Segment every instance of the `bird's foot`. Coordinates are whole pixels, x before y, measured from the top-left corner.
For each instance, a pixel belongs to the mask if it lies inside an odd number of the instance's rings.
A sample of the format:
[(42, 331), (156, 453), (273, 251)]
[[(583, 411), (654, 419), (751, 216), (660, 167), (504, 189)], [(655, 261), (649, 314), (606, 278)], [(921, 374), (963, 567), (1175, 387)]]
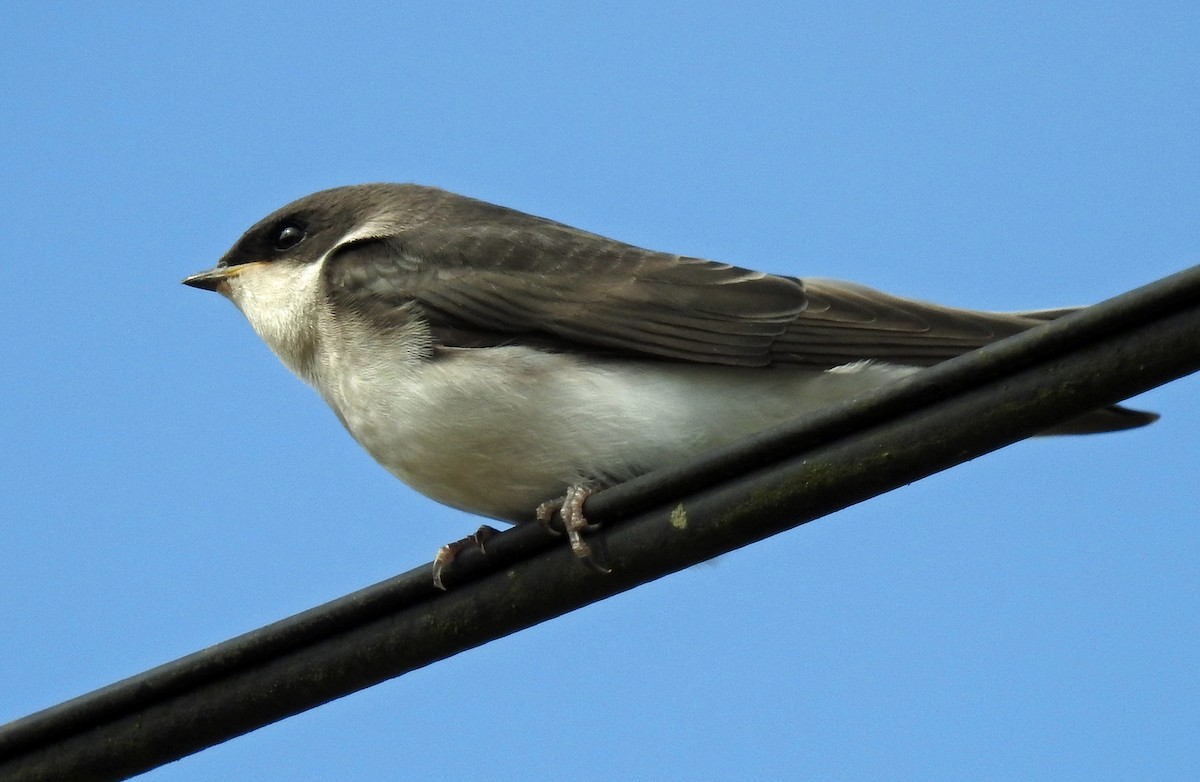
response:
[(485, 544), (488, 539), (497, 534), (497, 530), (487, 525), (483, 525), (475, 533), (457, 541), (442, 546), (437, 553), (433, 562), (433, 585), (444, 592), (446, 588), (441, 579), (444, 568), (449, 564), (464, 550), (476, 547), (482, 552), (486, 552)]
[(600, 525), (589, 522), (583, 512), (583, 502), (600, 487), (596, 484), (582, 483), (570, 486), (565, 496), (557, 499), (541, 503), (536, 510), (536, 518), (548, 530), (560, 534), (551, 524), (555, 511), (559, 514), (572, 551), (576, 556), (594, 569), (602, 573), (611, 573), (611, 569), (599, 564), (596, 560), (591, 547), (582, 537), (583, 532), (598, 529)]

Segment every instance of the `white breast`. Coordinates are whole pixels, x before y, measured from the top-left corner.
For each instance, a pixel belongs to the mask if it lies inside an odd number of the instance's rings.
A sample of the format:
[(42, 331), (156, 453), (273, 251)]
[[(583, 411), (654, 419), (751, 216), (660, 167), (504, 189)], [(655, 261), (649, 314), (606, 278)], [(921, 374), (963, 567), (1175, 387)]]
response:
[(658, 362), (594, 361), (513, 346), (445, 351), (435, 359), (416, 361), (381, 348), (341, 362), (319, 387), (355, 438), (384, 466), (415, 489), (446, 504), (491, 517), (512, 520), (528, 519), (538, 503), (561, 495), (568, 485), (584, 480), (620, 481), (821, 407), (911, 371), (907, 368), (863, 364), (836, 374), (804, 370), (745, 370)]

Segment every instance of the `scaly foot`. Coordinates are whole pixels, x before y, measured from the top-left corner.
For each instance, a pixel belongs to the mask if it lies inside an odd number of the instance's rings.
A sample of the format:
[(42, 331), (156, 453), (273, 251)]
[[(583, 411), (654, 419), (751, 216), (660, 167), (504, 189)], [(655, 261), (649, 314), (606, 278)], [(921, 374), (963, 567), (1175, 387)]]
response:
[(485, 545), (486, 540), (497, 534), (497, 530), (487, 525), (483, 525), (473, 534), (462, 539), (445, 545), (440, 548), (433, 562), (433, 584), (440, 590), (446, 590), (441, 578), (444, 568), (454, 560), (462, 551), (476, 546), (482, 552), (486, 552)]
[(536, 510), (536, 519), (548, 529), (557, 533), (550, 524), (555, 512), (559, 514), (572, 551), (577, 557), (598, 571), (604, 573), (611, 573), (611, 569), (601, 565), (596, 561), (591, 547), (582, 537), (583, 532), (596, 530), (601, 525), (589, 523), (583, 512), (583, 502), (599, 488), (594, 484), (581, 483), (570, 486), (565, 496), (557, 499), (541, 503)]

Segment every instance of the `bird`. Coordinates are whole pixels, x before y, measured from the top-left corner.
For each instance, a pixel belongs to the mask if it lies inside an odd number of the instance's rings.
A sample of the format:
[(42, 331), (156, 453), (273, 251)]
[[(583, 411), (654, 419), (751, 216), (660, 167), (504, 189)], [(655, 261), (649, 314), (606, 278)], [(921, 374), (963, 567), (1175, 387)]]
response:
[[(648, 250), (544, 218), (421, 184), (374, 183), (325, 189), (285, 205), (249, 228), (212, 268), (182, 280), (187, 285), (228, 297), (282, 362), (317, 391), (356, 441), (383, 467), (415, 490), (441, 503), (497, 521), (546, 523), (558, 511), (575, 554), (601, 571), (583, 534), (591, 529), (582, 508), (590, 493), (910, 376), (932, 365), (1062, 316), (1073, 308), (1010, 312), (961, 309), (888, 294), (854, 282), (771, 274), (695, 257)], [(1052, 435), (1106, 432), (1145, 426), (1155, 414), (1111, 405), (1052, 429)], [(483, 545), (485, 526), (477, 534), (443, 547), (434, 561), (434, 584), (442, 588), (442, 570), (466, 545)]]

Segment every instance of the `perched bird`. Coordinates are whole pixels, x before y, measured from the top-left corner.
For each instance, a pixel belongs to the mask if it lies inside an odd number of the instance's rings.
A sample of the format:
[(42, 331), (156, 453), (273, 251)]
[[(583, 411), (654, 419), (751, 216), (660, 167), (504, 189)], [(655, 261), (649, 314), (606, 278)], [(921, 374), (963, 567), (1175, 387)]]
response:
[[(702, 259), (650, 251), (538, 217), (437, 189), (409, 184), (371, 184), (323, 190), (285, 206), (250, 228), (213, 268), (182, 281), (229, 297), (284, 364), (317, 389), (355, 439), (392, 474), (435, 501), (511, 523), (546, 517), (559, 506), (575, 552), (588, 559), (582, 503), (591, 488), (613, 484), (844, 399), (1063, 314), (1069, 310), (1005, 313), (964, 310), (901, 298), (848, 282), (777, 276)], [(1156, 415), (1111, 406), (1069, 422), (1052, 433), (1104, 432), (1145, 425)], [(440, 586), (440, 569), (465, 541), (440, 552), (434, 578)]]

